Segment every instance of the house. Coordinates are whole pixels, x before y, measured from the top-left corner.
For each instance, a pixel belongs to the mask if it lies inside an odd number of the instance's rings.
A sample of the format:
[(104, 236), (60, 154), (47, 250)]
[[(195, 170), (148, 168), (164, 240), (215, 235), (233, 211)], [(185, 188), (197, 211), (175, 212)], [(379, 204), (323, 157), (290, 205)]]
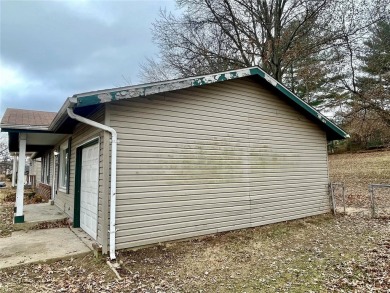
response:
[[(146, 245), (160, 242), (273, 223), (325, 213), (330, 210), (328, 191), (327, 141), (347, 138), (346, 133), (259, 68), (254, 67), (226, 72), (175, 80), (82, 93), (68, 98), (53, 119), (43, 126), (27, 125), (21, 119), (6, 120), (9, 115), (17, 116), (20, 110), (8, 109), (1, 123), (2, 130), (9, 133), (10, 151), (23, 155), (26, 150), (35, 152), (34, 157), (42, 160), (42, 183), (51, 190), (54, 203), (69, 215), (75, 227), (80, 227), (101, 245), (104, 253), (110, 251), (110, 257), (115, 259), (115, 250)], [(23, 221), (23, 201), (17, 197), (16, 220)]]

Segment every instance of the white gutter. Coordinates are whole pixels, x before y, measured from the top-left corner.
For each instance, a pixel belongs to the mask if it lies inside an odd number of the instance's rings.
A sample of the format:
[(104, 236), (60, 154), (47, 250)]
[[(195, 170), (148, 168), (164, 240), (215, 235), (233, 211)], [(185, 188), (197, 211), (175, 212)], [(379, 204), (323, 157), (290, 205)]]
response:
[(48, 126), (34, 125), (18, 125), (4, 124), (0, 124), (0, 128), (8, 129), (27, 130), (39, 130), (46, 131), (50, 128)]
[(94, 121), (78, 115), (74, 113), (72, 108), (68, 107), (67, 110), (69, 117), (78, 121), (100, 129), (107, 131), (111, 133), (111, 141), (112, 145), (111, 152), (111, 173), (110, 208), (110, 226), (109, 233), (110, 259), (113, 260), (116, 258), (115, 253), (115, 240), (116, 232), (115, 227), (116, 205), (116, 175), (117, 167), (116, 169), (117, 157), (117, 135), (116, 131), (112, 128), (108, 126)]

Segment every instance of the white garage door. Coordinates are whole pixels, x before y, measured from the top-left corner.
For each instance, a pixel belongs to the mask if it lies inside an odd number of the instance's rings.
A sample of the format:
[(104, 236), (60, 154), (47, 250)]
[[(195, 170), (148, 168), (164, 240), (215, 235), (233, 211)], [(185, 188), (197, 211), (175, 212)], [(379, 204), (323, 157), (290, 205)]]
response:
[(99, 165), (99, 144), (92, 145), (94, 146), (87, 147), (82, 150), (81, 182), (80, 201), (80, 227), (96, 240), (97, 233), (97, 228), (98, 196)]

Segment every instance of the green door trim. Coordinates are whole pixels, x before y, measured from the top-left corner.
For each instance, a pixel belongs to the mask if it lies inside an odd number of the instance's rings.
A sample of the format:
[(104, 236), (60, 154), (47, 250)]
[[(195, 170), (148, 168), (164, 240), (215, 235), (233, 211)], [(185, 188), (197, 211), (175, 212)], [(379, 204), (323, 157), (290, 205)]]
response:
[(75, 183), (75, 187), (74, 206), (74, 210), (73, 227), (75, 228), (79, 228), (80, 226), (80, 219), (81, 191), (81, 178), (82, 156), (82, 150), (85, 148), (99, 143), (99, 138), (96, 138), (91, 141), (86, 143), (86, 144), (79, 146), (76, 150), (76, 158)]

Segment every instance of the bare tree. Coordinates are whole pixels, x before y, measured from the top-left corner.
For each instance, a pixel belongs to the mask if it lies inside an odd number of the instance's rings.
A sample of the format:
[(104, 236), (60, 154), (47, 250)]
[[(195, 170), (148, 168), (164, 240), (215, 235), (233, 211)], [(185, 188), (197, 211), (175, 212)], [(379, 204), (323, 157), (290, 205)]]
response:
[(1, 137), (3, 138), (0, 138), (0, 174), (4, 174), (12, 170), (12, 159), (8, 150), (8, 145), (7, 141), (5, 137)]
[(347, 46), (346, 41), (359, 37), (374, 23), (383, 18), (389, 0), (376, 0), (372, 1), (358, 0), (177, 0), (177, 4), (184, 12), (179, 16), (163, 11), (153, 27), (154, 38), (160, 49), (160, 62), (151, 59), (142, 65), (141, 76), (144, 81), (155, 81), (164, 79), (168, 76), (183, 77), (258, 65), (279, 81), (285, 82), (302, 97), (306, 97), (320, 87), (332, 81), (333, 76), (327, 73), (333, 62), (340, 62), (334, 48)]
[(170, 67), (165, 66), (164, 64), (159, 62), (154, 58), (147, 58), (146, 61), (140, 64), (140, 72), (139, 76), (143, 81), (148, 82), (167, 80), (173, 79), (177, 77), (176, 72)]

